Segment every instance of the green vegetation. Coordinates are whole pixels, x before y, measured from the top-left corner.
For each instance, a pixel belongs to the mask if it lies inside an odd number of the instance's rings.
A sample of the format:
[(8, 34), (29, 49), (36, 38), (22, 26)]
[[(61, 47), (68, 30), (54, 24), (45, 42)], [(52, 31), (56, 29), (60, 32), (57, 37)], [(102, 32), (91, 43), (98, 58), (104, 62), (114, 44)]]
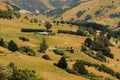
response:
[(91, 15), (86, 15), (85, 20), (89, 20), (93, 18), (92, 17)]
[(46, 54), (41, 57), (47, 60), (51, 60), (51, 58), (47, 55)]
[(95, 17), (98, 17), (102, 12), (102, 10), (97, 10), (95, 13)]
[(8, 50), (13, 51), (14, 52), (18, 50), (18, 46), (15, 42), (11, 40), (8, 44)]
[(82, 75), (87, 75), (88, 73), (88, 72), (85, 68), (84, 64), (80, 61), (75, 61), (77, 62), (73, 65), (73, 69)]
[(0, 10), (0, 18), (6, 19), (10, 19), (15, 18), (13, 17), (20, 18), (21, 17), (20, 13), (17, 12), (13, 10), (8, 8), (7, 10)]
[[(109, 39), (102, 34), (99, 36), (94, 38), (94, 41), (93, 41), (89, 38), (86, 39), (84, 44), (86, 44), (84, 45), (92, 49), (93, 50), (98, 51), (96, 52), (101, 51), (102, 55), (100, 54), (99, 57), (101, 55), (102, 56), (103, 55), (108, 56), (106, 57), (114, 58), (114, 56), (110, 51), (110, 47), (109, 49), (110, 43)], [(105, 60), (104, 57), (103, 59)], [(96, 55), (98, 56), (98, 54)], [(101, 58), (102, 58), (103, 57), (101, 57)]]
[(85, 11), (77, 11), (79, 12), (75, 15), (79, 18), (83, 15)]
[(15, 63), (11, 63), (7, 66), (0, 66), (0, 79), (3, 80), (22, 80), (20, 79), (27, 80), (42, 80), (38, 78), (37, 78), (35, 74), (35, 71), (31, 70), (23, 69), (25, 70), (19, 69), (13, 64)]
[(65, 54), (63, 50), (56, 49), (52, 51), (55, 52), (53, 53), (63, 56)]
[(45, 24), (45, 26), (47, 30), (52, 28), (52, 24), (50, 22), (46, 21)]
[(57, 65), (59, 67), (63, 69), (66, 69), (68, 65), (66, 60), (65, 57), (62, 57), (59, 61)]
[(5, 47), (5, 43), (3, 38), (0, 38), (0, 46)]
[(44, 32), (44, 31), (48, 32), (52, 32), (52, 30), (40, 29), (31, 29), (23, 28), (22, 27), (21, 32)]
[[(119, 60), (120, 56), (119, 51), (119, 37), (120, 39), (119, 23), (117, 18), (114, 19), (108, 18), (110, 14), (119, 13), (117, 10), (116, 4), (119, 4), (119, 1), (109, 1), (107, 5), (100, 0), (92, 0), (88, 2), (80, 4), (82, 6), (76, 6), (75, 8), (70, 9), (69, 4), (65, 0), (57, 1), (61, 3), (59, 5), (58, 3), (59, 9), (52, 6), (52, 10), (49, 8), (45, 8), (43, 5), (44, 9), (40, 15), (33, 15), (29, 16), (27, 13), (26, 15), (22, 14), (20, 19), (16, 18), (10, 20), (6, 18), (0, 20), (0, 36), (3, 38), (0, 38), (0, 65), (4, 65), (4, 68), (8, 63), (13, 62), (17, 65), (16, 66), (12, 63), (4, 69), (0, 70), (1, 71), (0, 75), (2, 76), (1, 80), (21, 80), (21, 78), (28, 80), (38, 80), (36, 76), (43, 77), (46, 79), (55, 80), (86, 80), (88, 79), (93, 80), (97, 79), (108, 80), (115, 80), (120, 79), (119, 64), (120, 66)], [(66, 12), (68, 9), (73, 11), (63, 17), (62, 13)], [(36, 5), (30, 5), (36, 8), (32, 9), (30, 10), (38, 9), (38, 13), (39, 12), (37, 1), (35, 1)], [(42, 32), (46, 32), (53, 36), (38, 35), (42, 33)], [(48, 0), (40, 0), (48, 4), (44, 6), (50, 5)], [(76, 7), (81, 11), (76, 17), (77, 10)], [(41, 14), (53, 16), (55, 17), (44, 16)], [(114, 25), (110, 25), (115, 19)], [(77, 1), (72, 0), (68, 0), (71, 2), (75, 2)], [(30, 1), (26, 1), (24, 5), (28, 2), (28, 6)], [(3, 6), (0, 6), (1, 11), (5, 11), (2, 10)], [(95, 3), (103, 3), (101, 4), (92, 4)], [(58, 0), (50, 0), (55, 2)], [(114, 13), (113, 7), (116, 11)], [(62, 6), (64, 1), (64, 7)], [(11, 16), (15, 18), (15, 15)], [(72, 17), (66, 17), (70, 15)], [(44, 18), (48, 18), (45, 21)], [(116, 28), (113, 27), (115, 24)], [(91, 5), (94, 7), (89, 7)], [(56, 5), (58, 4), (54, 3)]]
[(34, 50), (27, 46), (23, 47), (20, 47), (18, 51), (26, 55), (31, 56), (35, 56), (36, 55)]
[(23, 41), (23, 42), (28, 41), (29, 41), (29, 39), (23, 36), (20, 36), (19, 39)]
[(46, 49), (47, 51), (48, 46), (44, 37), (43, 40), (41, 44), (40, 43), (40, 47), (39, 51), (45, 53)]

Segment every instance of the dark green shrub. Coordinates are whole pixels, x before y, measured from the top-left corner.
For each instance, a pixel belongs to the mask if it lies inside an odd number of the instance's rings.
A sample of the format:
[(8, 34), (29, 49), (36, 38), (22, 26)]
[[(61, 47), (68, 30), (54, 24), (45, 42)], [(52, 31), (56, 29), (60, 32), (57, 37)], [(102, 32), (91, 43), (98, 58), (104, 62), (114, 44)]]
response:
[(63, 56), (65, 54), (63, 50), (60, 50), (56, 49), (52, 51), (55, 52), (53, 53)]
[(23, 41), (29, 41), (29, 39), (23, 36), (20, 36), (19, 39)]
[(96, 58), (101, 61), (104, 62), (106, 62), (106, 57), (101, 53), (103, 52), (97, 52), (96, 54)]
[(78, 11), (76, 15), (79, 19), (82, 15), (83, 15), (85, 11)]
[(20, 47), (19, 50), (19, 52), (23, 53), (23, 54), (31, 56), (35, 56), (36, 55), (34, 50), (27, 46), (23, 46), (25, 47)]
[(44, 55), (41, 57), (47, 60), (51, 60), (51, 59), (48, 55)]
[(86, 36), (86, 32), (83, 30), (79, 28), (78, 29), (76, 33), (77, 35), (82, 36)]
[(57, 33), (61, 33), (68, 34), (74, 34), (72, 35), (76, 34), (76, 32), (68, 30), (58, 30)]
[(80, 74), (76, 71), (72, 69), (67, 68), (66, 70), (67, 72), (73, 74), (78, 75)]

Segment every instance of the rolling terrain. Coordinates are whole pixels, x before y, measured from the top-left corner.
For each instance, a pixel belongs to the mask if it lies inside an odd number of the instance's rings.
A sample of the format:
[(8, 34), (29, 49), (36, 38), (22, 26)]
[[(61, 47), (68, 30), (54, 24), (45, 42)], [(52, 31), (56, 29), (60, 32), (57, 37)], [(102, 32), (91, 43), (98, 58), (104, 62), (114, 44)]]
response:
[[(104, 78), (101, 80), (120, 80), (114, 75), (110, 75), (113, 73), (109, 72), (101, 71), (97, 68), (94, 66), (89, 66), (85, 65), (85, 67), (89, 74), (91, 73), (92, 74), (93, 72), (93, 79), (80, 74), (73, 74), (69, 73), (65, 70), (55, 66), (55, 63), (59, 63), (58, 62), (63, 55), (62, 56), (54, 53), (53, 50), (55, 49), (59, 49), (64, 51), (64, 57), (66, 57), (66, 60), (68, 64), (68, 68), (72, 69), (73, 67), (73, 63), (74, 65), (77, 60), (82, 60), (87, 61), (94, 64), (101, 65), (103, 64), (116, 72), (120, 73), (120, 63), (119, 58), (120, 60), (120, 53), (119, 55), (120, 49), (120, 44), (119, 40), (120, 38), (113, 37), (109, 40), (111, 44), (110, 45), (109, 47), (112, 54), (114, 54), (114, 58), (111, 58), (107, 56), (105, 56), (106, 60), (107, 61), (103, 62), (90, 56), (86, 54), (81, 49), (84, 44), (84, 43), (87, 38), (91, 38), (93, 41), (97, 34), (97, 30), (95, 31), (96, 35), (81, 35), (62, 33), (58, 33), (58, 30), (63, 30), (77, 32), (80, 26), (68, 24), (69, 23), (61, 23), (60, 21), (58, 25), (57, 22), (52, 21), (55, 20), (60, 20), (58, 16), (58, 18), (57, 19), (53, 19), (50, 17), (45, 16), (41, 15), (35, 16), (27, 16), (23, 14), (22, 14), (20, 18), (6, 19), (0, 18), (0, 38), (3, 38), (6, 44), (10, 42), (10, 40), (12, 40), (17, 44), (19, 48), (24, 46), (28, 46), (35, 51), (36, 56), (31, 56), (23, 54), (19, 51), (13, 52), (7, 49), (8, 46), (4, 47), (0, 46), (0, 52), (1, 50), (2, 54), (0, 54), (0, 65), (6, 66), (11, 62), (13, 62), (18, 68), (23, 69), (35, 70), (37, 76), (40, 77), (44, 78), (44, 80), (94, 80), (94, 76), (96, 80), (97, 80)], [(102, 24), (109, 25), (113, 27), (115, 27), (118, 25), (119, 19), (118, 17), (113, 18), (110, 18), (110, 14), (120, 13), (119, 12), (120, 5), (119, 7), (120, 2), (119, 0), (115, 1), (111, 0), (106, 0), (106, 2), (103, 1), (105, 0), (90, 0), (92, 1), (85, 2), (77, 5), (68, 10), (60, 16), (61, 17), (66, 21), (67, 20), (71, 20), (69, 19), (74, 18), (74, 20), (85, 20), (83, 19), (87, 16), (85, 15), (91, 15), (92, 19), (88, 20), (88, 22), (96, 22)], [(13, 0), (13, 2), (17, 4), (20, 7), (32, 11), (33, 11), (37, 8), (38, 10), (40, 6), (42, 6), (40, 10), (43, 12), (49, 9), (53, 10), (60, 7), (62, 8), (71, 7), (71, 4), (75, 1), (71, 0), (50, 0), (55, 2), (54, 4), (50, 4), (49, 0), (29, 0), (29, 2), (28, 2), (24, 0), (20, 1), (21, 0)], [(22, 32), (21, 29), (46, 29), (45, 25), (47, 20), (48, 21), (52, 24), (52, 28), (49, 30), (52, 30), (52, 35), (46, 36), (47, 35), (42, 35), (36, 34), (35, 36), (35, 32)], [(45, 39), (48, 46), (48, 48), (45, 53), (42, 53), (38, 51), (40, 49), (40, 45), (43, 41), (43, 37)], [(0, 10), (7, 10), (8, 7), (7, 7), (5, 3), (0, 3)], [(78, 11), (86, 11), (82, 15), (79, 19), (76, 15)], [(42, 58), (43, 55), (47, 54), (51, 59), (52, 60), (46, 60)], [(23, 36), (29, 39), (29, 41), (23, 41), (18, 38), (21, 36)], [(72, 53), (66, 50), (69, 47), (73, 47), (74, 51), (74, 53)], [(100, 14), (95, 15), (96, 11), (100, 12), (97, 10), (101, 10)], [(57, 3), (61, 2), (60, 5), (54, 5), (57, 1)], [(92, 51), (96, 54), (98, 52), (95, 50)], [(88, 29), (81, 28), (81, 30), (86, 30)], [(28, 6), (26, 8), (26, 5), (30, 5)], [(39, 21), (34, 21), (36, 19)], [(105, 32), (106, 34), (110, 32)], [(83, 1), (85, 0), (81, 0), (79, 1)], [(96, 75), (98, 78), (96, 79)], [(84, 31), (87, 32), (89, 31)], [(115, 42), (118, 41), (117, 43)], [(88, 46), (87, 49), (89, 48)]]

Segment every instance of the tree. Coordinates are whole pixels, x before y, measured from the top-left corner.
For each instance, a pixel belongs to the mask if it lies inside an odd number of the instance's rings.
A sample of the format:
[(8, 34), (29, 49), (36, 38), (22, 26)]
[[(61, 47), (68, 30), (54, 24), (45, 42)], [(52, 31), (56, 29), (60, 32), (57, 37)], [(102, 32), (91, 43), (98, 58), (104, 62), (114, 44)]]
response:
[(59, 67), (63, 69), (66, 69), (68, 65), (66, 60), (65, 57), (62, 57), (59, 61), (57, 65)]
[(52, 24), (50, 22), (46, 21), (45, 24), (46, 29), (51, 29), (52, 28)]
[(77, 60), (75, 64), (73, 65), (73, 69), (82, 75), (87, 75), (88, 73), (88, 71), (86, 70), (84, 65), (82, 61)]
[(92, 17), (91, 15), (86, 15), (85, 20), (89, 20), (93, 18)]
[(5, 44), (3, 38), (0, 38), (0, 46), (5, 47)]
[(45, 53), (46, 49), (47, 51), (48, 45), (47, 46), (46, 41), (44, 37), (43, 40), (41, 44), (40, 45), (40, 50), (38, 51)]
[(92, 40), (89, 38), (87, 38), (84, 43), (86, 45), (84, 46), (90, 47), (92, 44)]
[(13, 41), (11, 40), (8, 44), (8, 50), (13, 51), (14, 52), (18, 50), (18, 48), (17, 44)]

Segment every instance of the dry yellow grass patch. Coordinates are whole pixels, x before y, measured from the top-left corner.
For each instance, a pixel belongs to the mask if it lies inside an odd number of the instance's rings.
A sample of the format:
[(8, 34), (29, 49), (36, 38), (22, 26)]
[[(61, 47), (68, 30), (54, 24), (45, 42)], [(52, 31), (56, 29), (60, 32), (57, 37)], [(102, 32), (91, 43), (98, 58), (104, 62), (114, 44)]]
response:
[(78, 80), (87, 80), (87, 79), (82, 77), (70, 74), (65, 71), (54, 66), (53, 67), (53, 62), (44, 60), (39, 57), (31, 57), (23, 55), (20, 55), (10, 54), (6, 56), (1, 56), (0, 59), (0, 64), (4, 65), (8, 65), (10, 62), (14, 62), (19, 68), (28, 69), (35, 70), (37, 75), (40, 77), (42, 76), (43, 77), (47, 79), (48, 80), (69, 80), (67, 79), (71, 80), (75, 80), (73, 79)]

